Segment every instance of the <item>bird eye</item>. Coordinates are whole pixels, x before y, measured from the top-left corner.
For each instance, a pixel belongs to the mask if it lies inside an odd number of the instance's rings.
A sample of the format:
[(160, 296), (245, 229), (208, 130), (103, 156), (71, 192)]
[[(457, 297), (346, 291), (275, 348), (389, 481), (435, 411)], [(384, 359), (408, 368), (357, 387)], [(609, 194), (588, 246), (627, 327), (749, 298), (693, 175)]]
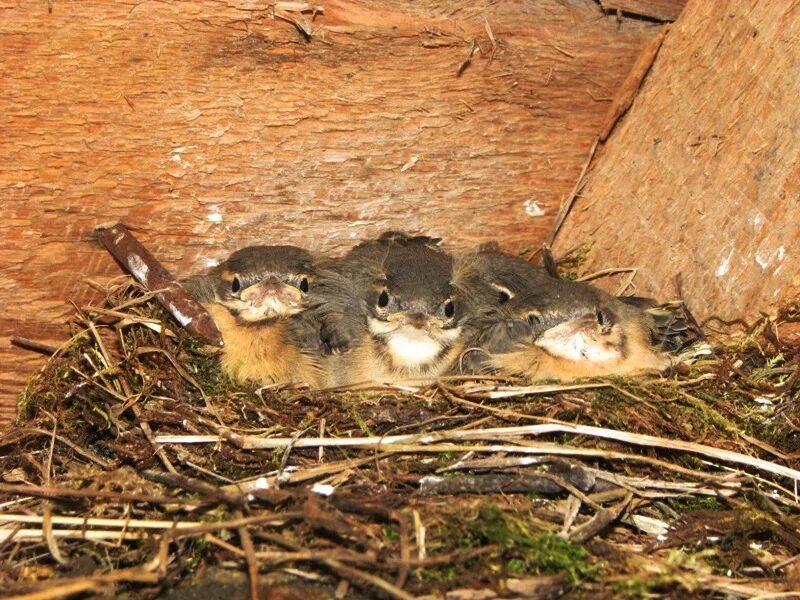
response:
[(231, 291), (235, 294), (239, 293), (241, 290), (242, 286), (240, 277), (238, 275), (234, 275), (231, 286)]
[(612, 316), (606, 311), (602, 309), (597, 309), (595, 315), (598, 324), (601, 328), (601, 333), (605, 334), (609, 333), (613, 324)]
[(453, 300), (447, 300), (444, 305), (444, 312), (445, 316), (449, 319), (453, 317), (455, 313), (455, 306)]
[(389, 303), (389, 296), (387, 291), (383, 290), (379, 296), (377, 302), (377, 306), (381, 308), (385, 308)]
[(498, 293), (497, 299), (499, 304), (504, 304), (513, 298), (514, 294), (507, 288), (501, 285), (492, 283), (491, 287), (495, 289)]
[(533, 327), (541, 323), (542, 319), (540, 314), (536, 312), (532, 312), (527, 314), (527, 321), (530, 326)]
[(304, 293), (307, 293), (309, 290), (309, 283), (307, 278), (303, 277), (300, 281), (299, 285), (299, 289)]

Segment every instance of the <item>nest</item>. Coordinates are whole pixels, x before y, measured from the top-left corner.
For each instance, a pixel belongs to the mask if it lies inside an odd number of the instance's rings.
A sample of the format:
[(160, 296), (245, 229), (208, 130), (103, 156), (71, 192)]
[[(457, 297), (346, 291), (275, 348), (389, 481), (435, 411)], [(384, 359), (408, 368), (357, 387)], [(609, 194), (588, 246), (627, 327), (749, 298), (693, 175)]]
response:
[(243, 387), (228, 380), (207, 348), (194, 342), (145, 290), (128, 279), (110, 286), (104, 304), (82, 310), (73, 321), (73, 335), (23, 393), (19, 424), (0, 438), (4, 501), (0, 505), (0, 575), (4, 589), (23, 598), (55, 598), (94, 593), (131, 597), (392, 598), (551, 598), (568, 592), (575, 597), (754, 597), (798, 587), (800, 542), (796, 487), (800, 472), (791, 468), (798, 443), (797, 413), (798, 351), (764, 335), (767, 319), (734, 344), (668, 378), (528, 386), (492, 377), (444, 380), (432, 386), (315, 391), (294, 387)]

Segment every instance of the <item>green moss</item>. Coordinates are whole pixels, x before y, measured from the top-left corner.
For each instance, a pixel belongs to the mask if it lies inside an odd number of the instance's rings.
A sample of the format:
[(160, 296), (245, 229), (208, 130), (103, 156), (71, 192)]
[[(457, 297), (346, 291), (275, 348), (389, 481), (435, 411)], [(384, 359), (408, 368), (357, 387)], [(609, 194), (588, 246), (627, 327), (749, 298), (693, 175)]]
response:
[(717, 497), (713, 496), (698, 496), (686, 499), (674, 500), (670, 501), (670, 505), (675, 511), (682, 512), (700, 510), (720, 510), (722, 507)]
[(382, 532), (385, 538), (390, 541), (394, 542), (399, 540), (399, 532), (392, 526), (387, 525), (382, 528)]
[(576, 280), (580, 275), (589, 253), (591, 249), (591, 244), (584, 244), (571, 251), (560, 259), (557, 265), (559, 274), (563, 279)]
[(369, 437), (374, 435), (367, 424), (363, 419), (358, 411), (357, 405), (353, 404), (348, 404), (347, 407), (348, 414), (353, 420), (357, 426), (361, 431), (364, 435)]
[(468, 523), (468, 529), (462, 543), (471, 547), (476, 547), (488, 544), (500, 547), (506, 569), (516, 574), (552, 574), (565, 573), (573, 583), (595, 577), (599, 571), (599, 566), (588, 562), (589, 555), (582, 547), (561, 538), (549, 531), (544, 532), (532, 530), (531, 521), (521, 514), (504, 511), (495, 506), (485, 506), (480, 509), (478, 518)]
[[(415, 573), (416, 577), (422, 581), (427, 582), (451, 583), (457, 580), (460, 574), (458, 569), (454, 566), (442, 566), (444, 567), (418, 569)], [(466, 569), (467, 565), (461, 565)]]
[(218, 396), (230, 394), (232, 388), (237, 387), (235, 383), (229, 378), (222, 369), (218, 358), (203, 351), (202, 348), (194, 345), (188, 349), (187, 356), (187, 364), (189, 372), (194, 379), (207, 395), (212, 396)]

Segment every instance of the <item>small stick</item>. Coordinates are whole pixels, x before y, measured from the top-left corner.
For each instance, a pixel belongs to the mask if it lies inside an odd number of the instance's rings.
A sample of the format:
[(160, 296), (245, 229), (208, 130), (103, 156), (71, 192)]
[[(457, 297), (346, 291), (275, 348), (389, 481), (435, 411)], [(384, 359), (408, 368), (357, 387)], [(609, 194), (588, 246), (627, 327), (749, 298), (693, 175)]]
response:
[(584, 282), (611, 275), (626, 273), (631, 273), (636, 274), (639, 268), (631, 267), (625, 267), (623, 268), (607, 268), (578, 278), (574, 281)]
[(223, 341), (220, 332), (211, 316), (202, 305), (193, 298), (189, 293), (132, 234), (124, 224), (118, 223), (110, 227), (97, 229), (99, 240), (119, 263), (150, 291), (155, 293), (156, 298), (190, 334), (205, 343), (216, 346), (223, 346)]
[(139, 473), (146, 479), (172, 487), (177, 487), (187, 491), (200, 494), (208, 498), (234, 506), (241, 506), (244, 502), (244, 498), (239, 494), (222, 489), (203, 481), (176, 473), (165, 473), (149, 470), (144, 470)]
[(383, 591), (392, 597), (401, 600), (414, 600), (415, 597), (389, 582), (368, 572), (344, 564), (339, 560), (331, 558), (321, 559), (321, 562), (341, 574), (351, 579), (361, 580)]
[(76, 489), (42, 486), (19, 485), (0, 483), (0, 494), (31, 496), (46, 498), (101, 498), (124, 502), (145, 502), (155, 504), (195, 504), (197, 499), (158, 496), (136, 493), (123, 493), (94, 490)]
[(120, 569), (105, 574), (86, 577), (57, 579), (59, 578), (51, 578), (41, 583), (47, 588), (38, 591), (7, 597), (7, 600), (50, 600), (67, 597), (88, 591), (95, 592), (99, 586), (122, 581), (130, 581), (153, 584), (158, 582), (160, 578), (158, 574), (139, 569)]
[(16, 541), (34, 541), (38, 542), (59, 539), (75, 539), (89, 541), (104, 541), (137, 540), (148, 535), (143, 533), (125, 532), (118, 530), (92, 530), (70, 529), (38, 529), (26, 528), (11, 530), (0, 530), (0, 542), (12, 539)]
[(460, 65), (457, 71), (456, 77), (460, 77), (471, 63), (474, 55), (479, 48), (476, 42), (473, 40), (470, 50), (467, 56), (463, 62)]
[(27, 350), (33, 351), (48, 356), (53, 356), (58, 350), (58, 348), (22, 337), (18, 336), (12, 336), (10, 339), (11, 344)]
[[(259, 569), (259, 562), (249, 530), (246, 525), (238, 528), (242, 549), (245, 555), (248, 569), (248, 574), (251, 600), (259, 600), (260, 596)], [(241, 510), (237, 510), (236, 515), (240, 518), (244, 516)]]
[(562, 205), (545, 243), (546, 246), (552, 247), (555, 239), (571, 209), (583, 185), (585, 176), (592, 161), (600, 141), (599, 135), (595, 139), (583, 166), (579, 176), (570, 194), (566, 200)]
[(569, 540), (578, 543), (584, 543), (599, 533), (612, 523), (617, 520), (622, 513), (629, 505), (633, 497), (633, 493), (628, 493), (624, 499), (619, 503), (609, 508), (600, 508), (592, 518), (587, 522), (572, 530), (569, 536)]
[(404, 588), (410, 571), (410, 544), (408, 532), (408, 526), (407, 519), (401, 516), (397, 519), (399, 528), (400, 562), (400, 568), (397, 576), (395, 580), (395, 585), (399, 588)]
[(621, 117), (628, 111), (638, 93), (644, 78), (650, 69), (671, 26), (665, 25), (656, 37), (652, 39), (638, 57), (625, 80), (617, 92), (608, 110), (603, 126), (600, 131), (598, 138), (601, 142), (605, 142)]
[(216, 532), (228, 529), (238, 529), (241, 527), (252, 525), (265, 525), (271, 523), (277, 525), (281, 525), (289, 521), (304, 518), (304, 513), (300, 511), (288, 511), (280, 513), (259, 514), (253, 516), (237, 518), (225, 521), (207, 523), (193, 527), (189, 527), (177, 529), (172, 529), (166, 532), (165, 537), (166, 542), (182, 538)]
[[(115, 528), (114, 527), (134, 529), (159, 529), (188, 528), (207, 524), (201, 521), (177, 521), (138, 519), (123, 519), (92, 517), (72, 517), (55, 515), (51, 517), (51, 522), (56, 525), (71, 525), (89, 527), (95, 526)], [(40, 524), (44, 522), (44, 517), (36, 515), (20, 514), (0, 514), (0, 525), (15, 523)]]
[[(424, 444), (455, 440), (474, 440), (501, 439), (529, 435), (534, 436), (555, 433), (568, 433), (614, 440), (635, 445), (684, 451), (736, 464), (745, 465), (800, 482), (800, 471), (740, 453), (686, 441), (592, 426), (554, 423), (543, 423), (534, 425), (467, 430), (440, 431), (420, 434), (412, 434), (377, 437), (329, 438), (267, 438), (229, 434), (227, 438), (244, 449), (271, 449), (287, 447), (300, 448), (317, 447), (321, 445), (332, 447), (367, 446), (390, 450), (387, 446), (412, 443)], [(217, 443), (221, 436), (176, 436), (166, 435), (155, 438), (158, 443)]]

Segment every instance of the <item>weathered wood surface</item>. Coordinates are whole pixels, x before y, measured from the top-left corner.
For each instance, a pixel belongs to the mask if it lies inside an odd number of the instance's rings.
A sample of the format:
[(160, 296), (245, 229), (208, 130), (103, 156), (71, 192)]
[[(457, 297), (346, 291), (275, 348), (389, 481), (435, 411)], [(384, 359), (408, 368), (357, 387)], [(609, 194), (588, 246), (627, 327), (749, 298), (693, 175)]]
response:
[(642, 268), (636, 279), (640, 293), (664, 297), (675, 295), (674, 278), (680, 274), (686, 299), (698, 317), (748, 318), (795, 293), (800, 285), (800, 256), (796, 242), (800, 234), (800, 124), (795, 111), (800, 90), (800, 4), (764, 0), (752, 2), (692, 0), (671, 30), (630, 111), (613, 131), (556, 243), (557, 253), (590, 240), (594, 244), (587, 267), (628, 266)]
[[(97, 225), (120, 220), (136, 228), (136, 235), (172, 271), (181, 276), (208, 266), (238, 247), (255, 242), (297, 243), (319, 252), (341, 250), (357, 238), (391, 228), (426, 232), (465, 246), (496, 237), (511, 249), (538, 244), (575, 179), (610, 100), (642, 47), (660, 29), (649, 23), (606, 16), (592, 0), (549, 0), (536, 2), (322, 1), (325, 14), (305, 17), (316, 32), (308, 43), (291, 23), (272, 19), (265, 0), (166, 2), (94, 0), (52, 3), (0, 2), (0, 195), (4, 211), (0, 246), (0, 420), (8, 419), (24, 379), (42, 362), (38, 356), (8, 346), (8, 336), (19, 335), (51, 343), (63, 339), (68, 299), (82, 305), (91, 297), (83, 278), (102, 280), (121, 271), (89, 235)], [(479, 47), (459, 78), (456, 74), (475, 43)]]
[(654, 19), (662, 21), (675, 21), (680, 15), (688, 0), (599, 0), (600, 5), (608, 12), (615, 12), (619, 11), (623, 14), (635, 15)]

